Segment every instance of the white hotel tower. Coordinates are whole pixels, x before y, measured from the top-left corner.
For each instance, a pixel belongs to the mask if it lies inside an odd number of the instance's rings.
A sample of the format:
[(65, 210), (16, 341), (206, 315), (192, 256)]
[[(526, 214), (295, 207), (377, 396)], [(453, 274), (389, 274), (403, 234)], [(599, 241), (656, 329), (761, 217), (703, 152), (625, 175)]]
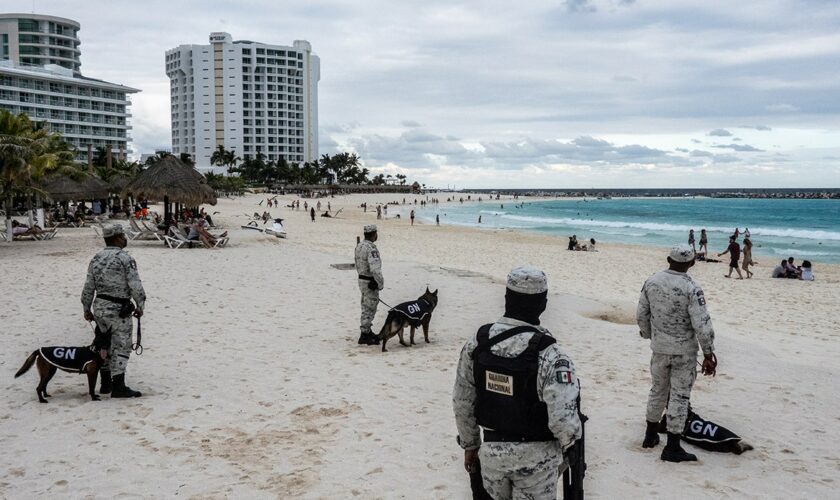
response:
[(52, 131), (61, 133), (64, 140), (76, 148), (78, 160), (89, 159), (89, 151), (101, 147), (111, 151), (115, 158), (125, 157), (129, 140), (130, 94), (140, 91), (136, 89), (82, 76), (78, 33), (80, 26), (78, 22), (65, 18), (35, 14), (0, 14), (0, 108), (16, 113), (26, 113), (33, 122), (45, 122)]
[(210, 167), (211, 154), (220, 144), (243, 158), (254, 157), (259, 151), (269, 160), (286, 159), (290, 164), (318, 159), (318, 82), (320, 78), (320, 62), (307, 41), (295, 41), (292, 46), (269, 45), (250, 41), (233, 41), (229, 33), (211, 33), (209, 45), (181, 45), (166, 52), (166, 72), (170, 80), (172, 138), (172, 154), (191, 154), (197, 167)]

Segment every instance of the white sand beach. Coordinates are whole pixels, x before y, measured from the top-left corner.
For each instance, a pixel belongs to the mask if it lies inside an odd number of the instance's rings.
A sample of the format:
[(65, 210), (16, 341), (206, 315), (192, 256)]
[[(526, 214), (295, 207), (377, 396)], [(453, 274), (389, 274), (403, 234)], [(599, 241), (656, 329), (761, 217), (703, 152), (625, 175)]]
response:
[[(287, 240), (240, 228), (250, 213), (263, 211), (259, 194), (219, 201), (213, 221), (230, 231), (231, 243), (224, 249), (170, 249), (158, 242), (130, 242), (128, 249), (135, 258), (149, 298), (143, 320), (143, 356), (131, 356), (126, 383), (143, 393), (142, 399), (89, 401), (84, 376), (59, 372), (51, 383), (51, 403), (38, 404), (35, 373), (12, 378), (29, 353), (44, 345), (86, 345), (92, 337), (79, 300), (88, 262), (103, 243), (90, 228), (62, 229), (54, 240), (0, 243), (3, 272), (0, 299), (0, 369), (6, 376), (0, 395), (0, 498), (22, 498), (470, 498), (468, 477), (463, 471), (451, 403), (455, 364), (464, 341), (482, 324), (495, 321), (503, 313), (504, 277), (514, 265), (542, 266), (549, 278), (549, 306), (542, 319), (574, 361), (582, 384), (583, 412), (588, 414), (586, 495), (591, 498), (837, 498), (840, 464), (836, 438), (840, 429), (840, 266), (815, 264), (816, 282), (770, 279), (773, 263), (760, 259), (753, 280), (725, 279), (726, 265), (698, 263), (690, 272), (705, 290), (716, 333), (718, 376), (698, 378), (691, 400), (697, 413), (738, 433), (756, 448), (740, 456), (710, 453), (687, 446), (700, 460), (691, 465), (660, 462), (659, 450), (642, 450), (650, 350), (635, 324), (635, 306), (643, 281), (665, 266), (666, 249), (600, 244), (598, 253), (565, 252), (565, 239), (533, 234), (422, 224), (411, 226), (406, 218), (376, 221), (375, 209), (362, 213), (359, 204), (402, 199), (401, 193), (327, 198), (339, 218), (309, 220), (309, 213), (285, 208), (292, 195), (270, 214), (286, 219)], [(418, 297), (428, 285), (441, 299), (431, 324), (431, 343), (406, 348), (391, 340), (388, 353), (358, 344), (359, 294), (354, 271), (334, 269), (331, 264), (352, 263), (356, 238), (367, 223), (377, 223), (386, 285), (380, 297), (390, 305)], [(380, 327), (387, 311), (380, 306), (373, 328)]]

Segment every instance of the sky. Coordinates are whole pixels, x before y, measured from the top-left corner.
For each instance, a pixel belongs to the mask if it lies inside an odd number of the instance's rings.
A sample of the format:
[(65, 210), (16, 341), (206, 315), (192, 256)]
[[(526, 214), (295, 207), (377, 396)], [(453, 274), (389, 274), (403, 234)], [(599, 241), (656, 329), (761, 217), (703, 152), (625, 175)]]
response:
[(840, 187), (840, 2), (832, 0), (768, 0), (758, 1), (674, 0), (437, 1), (393, 0), (280, 2), (255, 0), (237, 2), (205, 1), (39, 0), (35, 2), (2, 0), (2, 11), (57, 15), (81, 22), (82, 74), (142, 89), (132, 99), (133, 148), (137, 154), (170, 148), (169, 84), (164, 69), (164, 51), (182, 44), (207, 44), (209, 32), (228, 31), (235, 38), (289, 46), (295, 39), (307, 39), (322, 62), (319, 90), (319, 153), (356, 152), (371, 173), (403, 174), (428, 186), (441, 188)]

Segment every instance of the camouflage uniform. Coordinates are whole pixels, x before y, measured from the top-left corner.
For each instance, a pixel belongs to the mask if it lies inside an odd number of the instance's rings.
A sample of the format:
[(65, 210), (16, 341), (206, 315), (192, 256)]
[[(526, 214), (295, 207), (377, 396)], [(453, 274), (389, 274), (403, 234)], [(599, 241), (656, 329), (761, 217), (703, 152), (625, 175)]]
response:
[[(138, 308), (144, 309), (146, 296), (137, 269), (135, 260), (125, 251), (117, 247), (109, 246), (97, 253), (90, 262), (81, 300), (85, 311), (92, 310), (96, 323), (103, 332), (111, 328), (112, 334), (111, 349), (109, 353), (109, 363), (112, 376), (124, 374), (131, 351), (131, 341), (133, 326), (132, 317), (120, 318), (119, 313), (122, 305), (98, 297), (102, 295), (125, 299), (132, 298)], [(94, 301), (94, 291), (98, 295)]]
[[(495, 499), (521, 498), (526, 499), (556, 498), (557, 483), (561, 470), (565, 469), (563, 451), (581, 437), (581, 424), (577, 410), (578, 385), (572, 361), (556, 342), (540, 351), (538, 361), (537, 392), (539, 400), (547, 404), (548, 426), (556, 440), (552, 441), (510, 442), (482, 442), (475, 414), (477, 397), (474, 375), (474, 352), (479, 342), (474, 334), (461, 350), (453, 394), (453, 405), (461, 448), (468, 450), (479, 448), (482, 480), (487, 491)], [(503, 357), (516, 357), (524, 351), (534, 333), (524, 332), (491, 346), (491, 353)], [(520, 326), (531, 326), (550, 336), (545, 328), (512, 318), (503, 317), (490, 327), (489, 335), (490, 339), (512, 328)], [(538, 293), (546, 290), (545, 276), (538, 269), (543, 281), (539, 289), (531, 291), (516, 288), (520, 283), (512, 285), (512, 276), (523, 268), (517, 268), (508, 276), (508, 288), (526, 293)], [(535, 270), (525, 269), (527, 273)]]
[(355, 266), (359, 276), (373, 277), (378, 289), (370, 289), (368, 280), (359, 279), (358, 284), (361, 294), (361, 311), (360, 328), (362, 333), (372, 333), (371, 326), (376, 313), (379, 299), (379, 292), (384, 286), (384, 279), (382, 274), (380, 254), (374, 242), (364, 239), (355, 247)]
[(652, 355), (650, 364), (652, 379), (647, 408), (647, 422), (658, 422), (667, 405), (667, 428), (670, 433), (679, 434), (683, 432), (688, 412), (690, 393), (696, 376), (698, 342), (705, 356), (714, 352), (714, 332), (702, 289), (685, 273), (669, 270), (665, 270), (655, 274), (645, 282), (640, 297), (637, 312), (637, 321), (642, 337), (650, 340)]

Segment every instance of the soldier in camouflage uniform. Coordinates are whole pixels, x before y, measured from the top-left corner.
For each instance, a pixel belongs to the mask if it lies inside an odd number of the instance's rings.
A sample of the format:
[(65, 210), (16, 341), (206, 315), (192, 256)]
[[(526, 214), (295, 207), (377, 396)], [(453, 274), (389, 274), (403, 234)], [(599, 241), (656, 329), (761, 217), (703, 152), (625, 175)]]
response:
[[(558, 477), (565, 466), (563, 452), (581, 436), (581, 424), (577, 409), (579, 389), (572, 361), (544, 327), (539, 326), (539, 316), (546, 308), (547, 282), (544, 272), (534, 268), (521, 267), (512, 270), (507, 279), (505, 315), (492, 325), (486, 325), (464, 345), (460, 355), (453, 394), (453, 404), (460, 445), (465, 451), (464, 466), (470, 473), (480, 460), (481, 477), (485, 488), (494, 499), (537, 499), (556, 498)], [(536, 351), (526, 364), (532, 371), (523, 391), (522, 381), (516, 382), (516, 377), (484, 370), (483, 361), (488, 353), (503, 363), (519, 361), (532, 344), (546, 347)], [(530, 415), (517, 422), (510, 415)], [(521, 397), (530, 391), (531, 399), (523, 402)], [(483, 444), (479, 428), (484, 430)], [(517, 408), (511, 413), (511, 404)]]
[(128, 244), (121, 224), (106, 225), (102, 233), (107, 246), (95, 255), (89, 265), (87, 276), (81, 297), (86, 321), (96, 321), (97, 326), (104, 332), (111, 330), (112, 338), (108, 361), (104, 365), (101, 371), (102, 383), (100, 393), (111, 393), (111, 398), (140, 397), (141, 393), (130, 389), (125, 384), (125, 370), (131, 351), (133, 323), (131, 317), (131, 299), (134, 299), (133, 315), (138, 318), (142, 317), (146, 296), (137, 271), (136, 261), (123, 249)]
[(658, 424), (667, 405), (667, 423), (668, 441), (660, 459), (673, 462), (695, 461), (697, 457), (680, 448), (680, 437), (684, 430), (689, 408), (690, 393), (696, 377), (696, 368), (698, 343), (704, 354), (703, 371), (704, 375), (714, 375), (717, 362), (714, 352), (714, 332), (702, 289), (685, 273), (695, 263), (695, 252), (688, 244), (673, 247), (668, 258), (669, 269), (656, 273), (645, 282), (641, 293), (637, 310), (637, 320), (642, 338), (649, 339), (652, 352), (651, 363), (652, 387), (649, 394), (647, 409), (647, 428), (643, 448), (653, 448), (660, 442), (657, 430)]
[(379, 343), (378, 337), (373, 334), (371, 327), (377, 308), (379, 300), (379, 292), (384, 286), (384, 279), (382, 274), (380, 254), (374, 242), (378, 239), (377, 226), (372, 224), (364, 226), (364, 238), (355, 249), (355, 266), (358, 273), (358, 283), (361, 293), (361, 315), (360, 326), (361, 332), (358, 342), (359, 344), (374, 345)]

